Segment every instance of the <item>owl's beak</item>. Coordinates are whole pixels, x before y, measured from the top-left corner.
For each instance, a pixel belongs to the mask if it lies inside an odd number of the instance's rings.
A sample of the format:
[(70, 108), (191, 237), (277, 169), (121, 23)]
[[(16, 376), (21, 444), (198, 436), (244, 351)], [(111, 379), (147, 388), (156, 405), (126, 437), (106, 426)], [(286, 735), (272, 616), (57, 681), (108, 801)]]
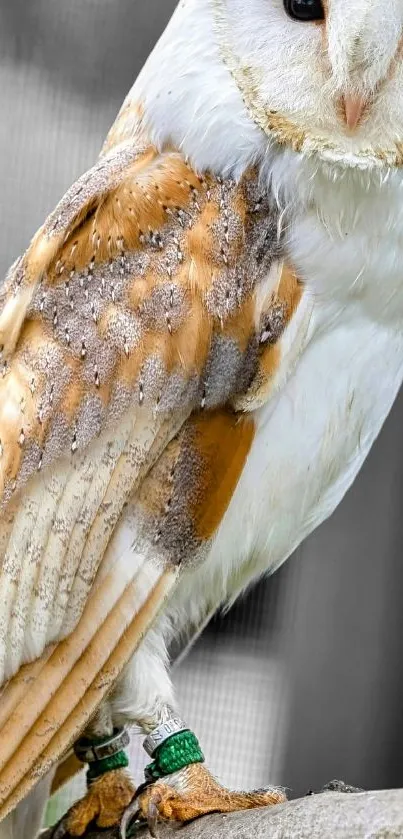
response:
[(344, 117), (347, 127), (351, 130), (355, 130), (357, 127), (367, 104), (367, 101), (361, 97), (348, 94), (345, 94), (342, 98), (342, 102), (344, 113)]

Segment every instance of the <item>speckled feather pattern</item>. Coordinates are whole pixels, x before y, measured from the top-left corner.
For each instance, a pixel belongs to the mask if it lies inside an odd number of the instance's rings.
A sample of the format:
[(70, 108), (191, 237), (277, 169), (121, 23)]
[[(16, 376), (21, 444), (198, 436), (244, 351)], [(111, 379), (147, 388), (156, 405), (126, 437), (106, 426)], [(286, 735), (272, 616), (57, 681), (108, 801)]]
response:
[[(2, 473), (5, 500), (35, 471), (55, 461), (57, 457), (80, 451), (109, 423), (114, 423), (127, 409), (143, 409), (165, 413), (176, 409), (219, 406), (250, 385), (259, 361), (260, 333), (246, 309), (260, 280), (265, 278), (272, 259), (279, 256), (275, 212), (260, 196), (252, 176), (239, 185), (197, 177), (178, 155), (168, 154), (127, 165), (122, 181), (96, 204), (67, 238), (33, 295), (10, 370), (5, 370), (1, 393), (16, 397), (14, 441), (10, 431), (1, 429)], [(55, 227), (69, 228), (77, 189), (70, 191), (44, 229), (54, 236)], [(89, 181), (97, 195), (102, 194), (101, 172), (78, 188), (90, 204)], [(272, 300), (278, 332), (284, 328), (287, 314)], [(169, 194), (170, 179), (176, 179), (177, 203), (175, 207)], [(20, 263), (13, 282), (24, 283)], [(153, 200), (156, 195), (160, 212), (156, 214)], [(270, 333), (262, 325), (262, 333), (269, 341)], [(7, 454), (13, 448), (9, 465)]]
[[(277, 211), (260, 187), (256, 171), (250, 169), (239, 182), (196, 173), (179, 153), (126, 145), (102, 158), (66, 195), (8, 278), (3, 310), (5, 314), (11, 299), (26, 308), (14, 350), (6, 353), (0, 388), (0, 483), (2, 487), (1, 560), (0, 590), (4, 604), (0, 625), (0, 664), (5, 675), (16, 672), (23, 661), (40, 655), (47, 644), (71, 632), (80, 617), (115, 528), (129, 502), (143, 555), (172, 564), (205, 556), (213, 532), (197, 532), (196, 498), (203, 508), (203, 480), (211, 471), (222, 428), (216, 424), (218, 438), (204, 457), (191, 442), (195, 429), (185, 421), (198, 413), (213, 420), (223, 410), (224, 424), (236, 409), (250, 408), (278, 363), (277, 345), (295, 306), (281, 271), (282, 244), (278, 234)], [(156, 462), (152, 483), (164, 490), (166, 465), (172, 456), (169, 442), (178, 451), (174, 494), (155, 510), (147, 510), (137, 498), (137, 486), (147, 498), (147, 473)], [(32, 260), (54, 239), (57, 244), (40, 275), (32, 269)], [(240, 426), (234, 437), (234, 448), (247, 455), (251, 429)], [(234, 475), (222, 512), (229, 501), (239, 475)], [(272, 267), (278, 265), (275, 283), (266, 283)], [(207, 438), (204, 427), (198, 432), (201, 443)], [(293, 294), (299, 285), (293, 276)]]

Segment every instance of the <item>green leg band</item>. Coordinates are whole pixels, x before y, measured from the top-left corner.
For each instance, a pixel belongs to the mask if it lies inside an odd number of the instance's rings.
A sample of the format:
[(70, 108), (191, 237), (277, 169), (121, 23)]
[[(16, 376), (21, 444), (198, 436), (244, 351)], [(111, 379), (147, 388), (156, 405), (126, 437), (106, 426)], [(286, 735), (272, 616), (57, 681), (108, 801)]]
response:
[(122, 750), (109, 757), (106, 757), (98, 761), (94, 761), (89, 764), (89, 768), (86, 776), (88, 785), (103, 775), (114, 770), (129, 767), (129, 759), (125, 751)]
[(196, 763), (200, 763), (204, 762), (204, 756), (202, 752), (198, 741), (195, 735), (189, 729), (172, 735), (156, 751), (154, 757), (154, 761), (145, 768), (146, 780), (154, 781), (176, 772), (185, 767)]
[(130, 740), (128, 732), (125, 728), (115, 728), (111, 735), (103, 737), (82, 737), (74, 744), (74, 750), (77, 758), (83, 763), (87, 763), (89, 767), (87, 774), (87, 783), (90, 784), (102, 775), (117, 769), (127, 768), (129, 764), (129, 760), (124, 749), (128, 745)]

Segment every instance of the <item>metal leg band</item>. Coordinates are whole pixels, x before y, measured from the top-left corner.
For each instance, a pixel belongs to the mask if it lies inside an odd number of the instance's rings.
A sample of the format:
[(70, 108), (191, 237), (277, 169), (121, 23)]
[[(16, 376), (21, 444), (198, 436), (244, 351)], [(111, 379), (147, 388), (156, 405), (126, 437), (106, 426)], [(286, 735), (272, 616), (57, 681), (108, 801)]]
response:
[(153, 757), (158, 748), (168, 739), (174, 735), (187, 730), (189, 728), (179, 717), (171, 717), (159, 726), (146, 737), (143, 743), (144, 748), (150, 757)]
[(127, 729), (124, 728), (114, 729), (114, 734), (106, 738), (98, 739), (82, 738), (75, 743), (74, 750), (76, 756), (81, 762), (89, 764), (113, 757), (124, 749), (129, 745), (130, 739)]

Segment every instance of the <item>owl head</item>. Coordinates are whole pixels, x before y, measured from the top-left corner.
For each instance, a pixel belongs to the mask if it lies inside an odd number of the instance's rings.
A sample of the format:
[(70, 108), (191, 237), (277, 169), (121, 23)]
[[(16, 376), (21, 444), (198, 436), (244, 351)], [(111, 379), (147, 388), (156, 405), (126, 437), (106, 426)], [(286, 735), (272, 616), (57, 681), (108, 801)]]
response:
[(253, 118), (267, 134), (272, 135), (282, 144), (306, 154), (315, 153), (326, 159), (360, 167), (403, 165), (403, 0), (324, 0), (212, 0), (215, 9), (216, 25), (222, 54), (232, 73)]

